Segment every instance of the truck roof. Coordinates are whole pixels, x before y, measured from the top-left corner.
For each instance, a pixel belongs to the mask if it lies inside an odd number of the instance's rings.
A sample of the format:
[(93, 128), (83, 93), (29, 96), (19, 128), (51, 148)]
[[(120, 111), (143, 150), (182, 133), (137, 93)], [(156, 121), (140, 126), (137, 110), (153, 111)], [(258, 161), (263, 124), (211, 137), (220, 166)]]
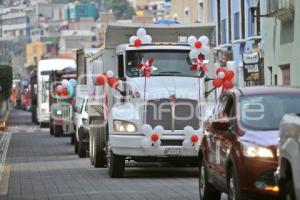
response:
[(113, 23), (109, 23), (106, 30), (105, 35), (105, 48), (111, 49), (115, 48), (121, 44), (128, 44), (130, 36), (136, 35), (137, 29), (142, 27), (146, 29), (148, 34), (152, 36), (154, 42), (177, 42), (179, 36), (189, 36), (193, 35), (198, 36), (205, 35), (210, 37), (212, 32), (215, 27), (215, 24), (193, 24), (189, 25), (175, 24), (168, 25), (156, 24), (127, 24)]
[(135, 47), (128, 44), (125, 44), (117, 46), (117, 50), (116, 51), (117, 53), (121, 53), (125, 51), (136, 50), (140, 50), (138, 51), (145, 50), (171, 50), (169, 49), (176, 50), (191, 50), (191, 48), (189, 45), (181, 44), (175, 44), (177, 43), (172, 44), (158, 43), (156, 44), (147, 45), (143, 45), (140, 47)]
[(38, 64), (38, 72), (40, 73), (42, 71), (59, 70), (63, 69), (67, 67), (76, 68), (76, 65), (74, 60), (70, 59), (47, 59), (45, 60), (40, 60)]

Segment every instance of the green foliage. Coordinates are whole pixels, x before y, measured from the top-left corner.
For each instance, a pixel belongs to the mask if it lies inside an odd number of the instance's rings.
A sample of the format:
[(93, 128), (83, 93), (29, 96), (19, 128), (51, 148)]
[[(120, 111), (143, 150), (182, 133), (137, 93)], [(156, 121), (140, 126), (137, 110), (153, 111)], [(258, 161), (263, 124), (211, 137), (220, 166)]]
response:
[(11, 66), (5, 65), (0, 65), (0, 85), (2, 88), (2, 95), (4, 99), (8, 99), (11, 93), (12, 83), (13, 74), (12, 76), (12, 70)]
[(105, 0), (104, 2), (104, 6), (105, 10), (112, 10), (114, 14), (117, 19), (131, 19), (135, 12), (135, 11), (131, 4), (126, 0)]

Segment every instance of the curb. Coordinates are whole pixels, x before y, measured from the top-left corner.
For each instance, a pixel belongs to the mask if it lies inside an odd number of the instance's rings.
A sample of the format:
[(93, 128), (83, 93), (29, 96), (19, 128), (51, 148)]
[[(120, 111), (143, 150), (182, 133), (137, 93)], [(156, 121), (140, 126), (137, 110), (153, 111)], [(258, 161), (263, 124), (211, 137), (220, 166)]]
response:
[(6, 128), (7, 122), (10, 112), (10, 110), (6, 111), (6, 112), (3, 118), (1, 119), (0, 120), (0, 130), (5, 130)]

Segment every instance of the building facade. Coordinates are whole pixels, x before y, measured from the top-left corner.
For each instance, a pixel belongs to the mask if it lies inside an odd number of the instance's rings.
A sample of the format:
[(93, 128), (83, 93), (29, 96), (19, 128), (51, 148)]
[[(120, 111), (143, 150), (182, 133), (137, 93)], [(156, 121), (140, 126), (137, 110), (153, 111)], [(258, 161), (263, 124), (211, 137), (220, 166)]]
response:
[[(216, 24), (216, 28), (212, 38), (214, 49), (215, 65), (226, 66), (234, 70), (236, 74), (235, 84), (239, 86), (252, 85), (260, 85), (264, 83), (264, 54), (262, 46), (263, 43), (261, 35), (261, 30), (262, 24), (260, 18), (254, 17), (251, 13), (250, 9), (248, 6), (247, 1), (241, 0), (210, 0), (210, 21)], [(260, 2), (256, 14), (260, 14), (261, 3)]]
[(265, 72), (266, 76), (265, 83), (268, 85), (285, 85), (300, 86), (300, 78), (299, 80), (300, 69), (298, 57), (300, 52), (300, 1), (296, 0), (275, 0), (271, 1), (268, 1), (265, 6), (264, 12), (270, 16), (264, 19), (265, 32), (263, 33), (265, 52)]

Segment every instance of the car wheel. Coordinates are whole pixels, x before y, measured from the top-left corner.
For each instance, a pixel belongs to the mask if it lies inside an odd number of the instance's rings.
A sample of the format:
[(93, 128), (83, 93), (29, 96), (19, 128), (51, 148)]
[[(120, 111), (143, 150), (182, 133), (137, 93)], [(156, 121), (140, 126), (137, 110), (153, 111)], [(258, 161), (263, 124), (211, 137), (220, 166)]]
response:
[(231, 167), (228, 172), (227, 182), (227, 186), (228, 200), (240, 200), (241, 198), (239, 187), (236, 174), (235, 173), (233, 168)]
[(93, 135), (93, 141), (92, 139), (93, 144), (93, 148), (94, 164), (95, 168), (105, 167), (105, 166), (107, 163), (106, 153), (104, 149), (106, 146), (106, 127), (99, 127), (100, 121), (98, 120), (93, 120), (92, 125), (94, 126), (93, 131), (91, 134)]
[(77, 139), (75, 136), (74, 145), (74, 150), (75, 154), (78, 154), (78, 148), (79, 144)]
[(288, 180), (284, 186), (284, 191), (283, 198), (281, 199), (288, 200), (296, 200), (296, 198), (294, 188), (293, 182), (294, 181), (290, 180), (289, 181)]
[(108, 164), (109, 172), (110, 177), (115, 178), (119, 178), (123, 177), (125, 169), (125, 157), (123, 156), (116, 155), (111, 152), (110, 153), (109, 160)]
[(220, 200), (221, 196), (221, 192), (220, 192), (213, 187), (208, 181), (208, 175), (207, 170), (204, 164), (202, 159), (200, 160), (199, 173), (199, 192), (200, 200)]
[(78, 148), (78, 154), (79, 158), (83, 158), (86, 157), (86, 148), (84, 142), (81, 140), (83, 140), (82, 131), (81, 132), (79, 128), (78, 137), (79, 135)]

